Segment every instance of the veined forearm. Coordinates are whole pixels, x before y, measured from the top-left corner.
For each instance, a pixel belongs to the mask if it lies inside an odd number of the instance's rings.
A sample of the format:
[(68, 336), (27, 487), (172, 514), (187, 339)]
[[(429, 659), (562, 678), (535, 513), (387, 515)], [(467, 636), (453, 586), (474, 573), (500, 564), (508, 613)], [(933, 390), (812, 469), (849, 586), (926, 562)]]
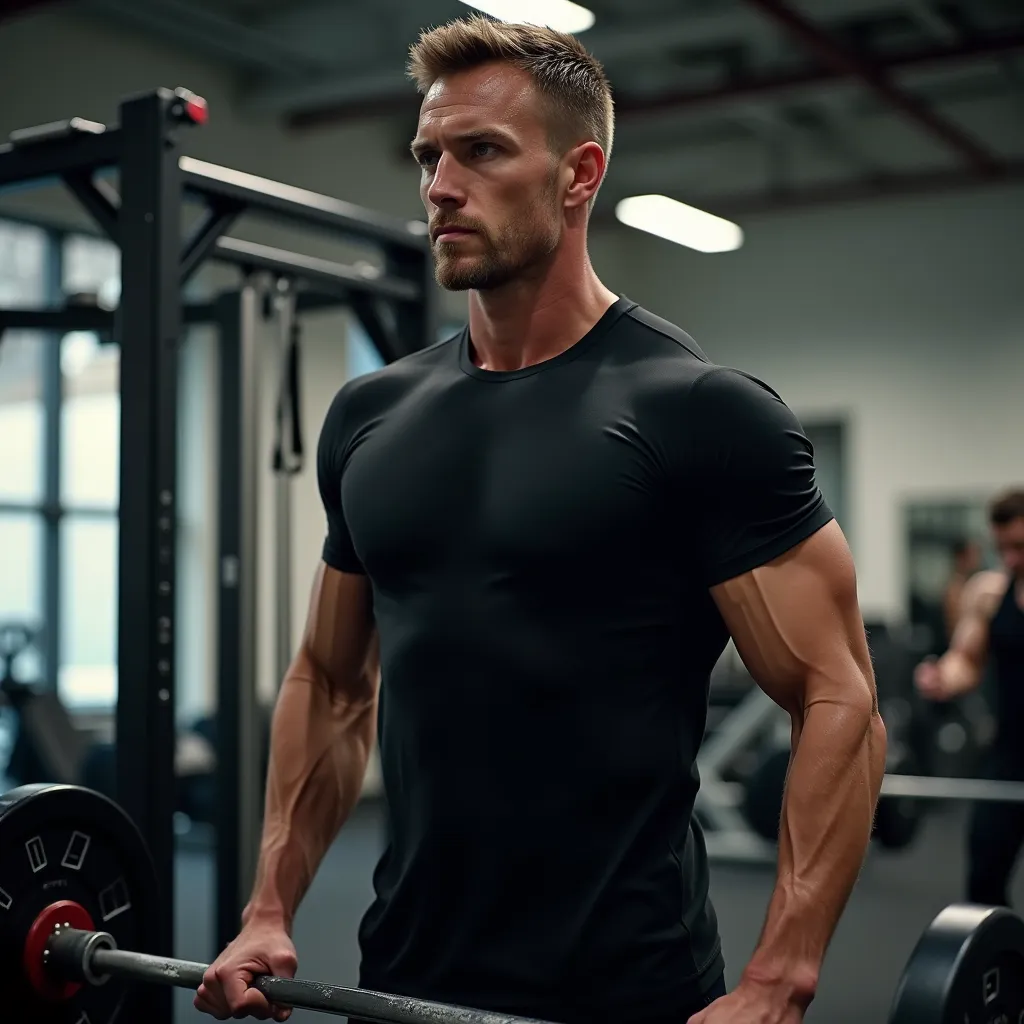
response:
[(374, 737), (376, 722), (376, 700), (346, 701), (331, 695), (326, 682), (289, 673), (283, 684), (273, 718), (263, 832), (253, 894), (242, 918), (247, 921), (256, 916), (276, 917), (290, 927), (300, 903), (333, 840), (359, 798)]
[(795, 737), (781, 820), (777, 881), (759, 944), (744, 975), (748, 980), (792, 987), (792, 1000), (800, 1002), (812, 999), (825, 952), (858, 875), (868, 846), (885, 764), (885, 731), (877, 710), (869, 711), (863, 701), (846, 704), (824, 701), (807, 706)]

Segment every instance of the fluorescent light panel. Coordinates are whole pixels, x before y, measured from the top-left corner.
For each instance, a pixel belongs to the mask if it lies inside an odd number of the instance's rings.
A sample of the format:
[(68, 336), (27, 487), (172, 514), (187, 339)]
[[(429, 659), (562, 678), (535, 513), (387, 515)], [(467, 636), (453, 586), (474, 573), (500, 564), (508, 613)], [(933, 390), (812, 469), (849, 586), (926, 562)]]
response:
[(588, 30), (595, 23), (595, 16), (591, 11), (569, 0), (462, 0), (466, 5), (500, 20), (515, 23), (545, 26), (564, 32), (576, 34)]
[(616, 217), (623, 224), (655, 235), (678, 244), (706, 253), (731, 251), (740, 248), (744, 239), (743, 231), (737, 224), (662, 195), (653, 194), (630, 197), (619, 202), (616, 207)]

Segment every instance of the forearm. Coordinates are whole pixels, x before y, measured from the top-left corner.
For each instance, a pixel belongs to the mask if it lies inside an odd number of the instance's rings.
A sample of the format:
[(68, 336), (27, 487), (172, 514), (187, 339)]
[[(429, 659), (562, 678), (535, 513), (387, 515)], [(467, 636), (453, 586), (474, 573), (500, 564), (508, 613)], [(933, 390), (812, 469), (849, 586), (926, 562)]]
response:
[(980, 685), (982, 674), (972, 660), (965, 656), (959, 650), (951, 649), (939, 659), (938, 663), (943, 693), (946, 697), (953, 698), (967, 693), (975, 689)]
[(858, 876), (868, 846), (885, 765), (885, 729), (876, 709), (868, 709), (863, 701), (844, 703), (824, 701), (807, 705), (794, 731), (794, 745), (781, 818), (777, 880), (759, 943), (744, 974), (745, 980), (785, 988), (792, 1003), (805, 1004), (813, 998), (825, 951)]
[(313, 671), (294, 666), (282, 685), (272, 723), (263, 833), (253, 894), (243, 914), (244, 923), (257, 916), (281, 920), (288, 929), (322, 859), (359, 798), (374, 737), (376, 721), (376, 706), (372, 686), (365, 687), (366, 696), (356, 701), (333, 695), (326, 681)]

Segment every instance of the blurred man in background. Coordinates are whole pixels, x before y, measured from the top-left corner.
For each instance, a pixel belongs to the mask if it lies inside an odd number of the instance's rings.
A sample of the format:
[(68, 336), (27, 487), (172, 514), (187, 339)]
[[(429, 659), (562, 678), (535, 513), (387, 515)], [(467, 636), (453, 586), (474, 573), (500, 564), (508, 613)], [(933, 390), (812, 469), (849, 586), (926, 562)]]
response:
[[(959, 600), (959, 612), (947, 653), (937, 660), (929, 659), (919, 664), (914, 678), (919, 692), (929, 700), (948, 701), (973, 691), (981, 684), (990, 658), (994, 672), (997, 731), (990, 753), (990, 778), (1024, 782), (1024, 566), (1024, 488), (1009, 491), (994, 499), (989, 511), (994, 543), (1003, 564), (999, 570), (976, 572), (965, 584)], [(977, 802), (974, 809), (969, 832), (967, 900), (984, 905), (1009, 905), (1008, 884), (1024, 840), (1024, 803)]]

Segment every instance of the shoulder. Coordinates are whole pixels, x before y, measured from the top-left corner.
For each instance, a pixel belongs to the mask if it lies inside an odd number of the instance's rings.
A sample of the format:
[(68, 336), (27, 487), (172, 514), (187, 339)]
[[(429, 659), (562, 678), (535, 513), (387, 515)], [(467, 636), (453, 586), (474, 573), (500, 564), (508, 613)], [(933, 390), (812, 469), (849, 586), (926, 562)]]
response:
[(709, 359), (697, 343), (689, 334), (677, 325), (656, 315), (638, 304), (631, 303), (626, 308), (616, 325), (618, 330), (627, 332), (644, 339), (657, 350), (679, 357), (698, 366), (709, 365)]
[(685, 407), (687, 398), (699, 389), (712, 402), (719, 402), (754, 379), (739, 371), (715, 364), (689, 333), (677, 325), (628, 300), (623, 299), (623, 310), (609, 332), (611, 343), (604, 346), (602, 359), (623, 379), (638, 389), (639, 393), (658, 400), (658, 407), (667, 412)]
[(337, 391), (328, 411), (327, 424), (339, 429), (349, 428), (385, 412), (411, 390), (455, 357), (459, 333), (436, 344), (401, 358), (381, 368), (348, 380)]
[(729, 367), (708, 365), (694, 381), (688, 392), (686, 405), (691, 422), (714, 430), (743, 435), (774, 427), (784, 431), (796, 430), (802, 432), (796, 417), (776, 390), (768, 384), (747, 372)]
[(1006, 572), (995, 570), (984, 570), (973, 575), (964, 585), (962, 600), (965, 612), (972, 612), (990, 619), (994, 615), (1008, 588), (1010, 579)]

